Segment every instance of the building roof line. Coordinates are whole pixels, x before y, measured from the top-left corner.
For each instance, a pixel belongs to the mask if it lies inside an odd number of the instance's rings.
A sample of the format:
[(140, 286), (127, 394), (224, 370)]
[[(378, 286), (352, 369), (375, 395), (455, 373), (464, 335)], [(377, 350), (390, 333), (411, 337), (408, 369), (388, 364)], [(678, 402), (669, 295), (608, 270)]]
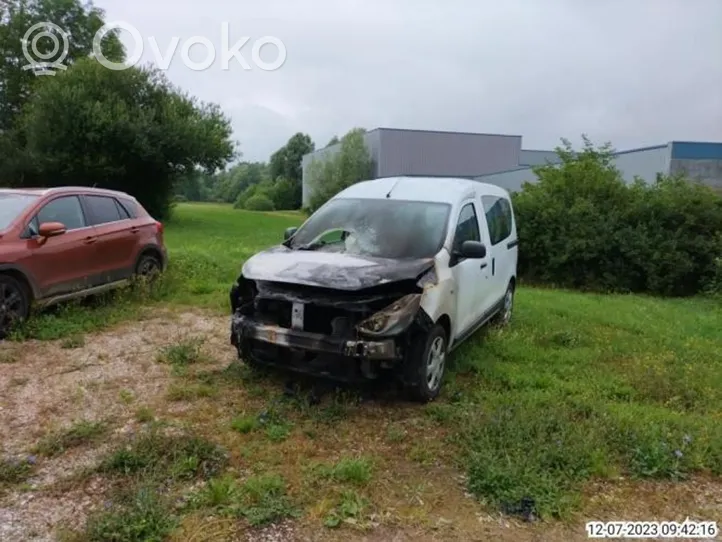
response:
[(379, 131), (393, 131), (410, 132), (425, 133), (448, 134), (469, 135), (490, 136), (499, 137), (522, 138), (522, 135), (510, 134), (487, 133), (463, 131), (439, 130), (432, 130), (414, 129), (400, 128), (378, 127), (367, 131), (367, 133)]

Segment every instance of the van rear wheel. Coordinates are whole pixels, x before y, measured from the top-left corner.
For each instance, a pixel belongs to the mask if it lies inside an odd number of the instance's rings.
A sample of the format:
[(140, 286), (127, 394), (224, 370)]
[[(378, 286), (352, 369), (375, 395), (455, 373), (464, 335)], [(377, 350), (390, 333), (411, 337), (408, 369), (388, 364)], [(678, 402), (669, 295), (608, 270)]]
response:
[(506, 326), (511, 320), (513, 309), (515, 288), (513, 283), (510, 283), (505, 293), (503, 300), (502, 307), (493, 320), (493, 324), (499, 327)]

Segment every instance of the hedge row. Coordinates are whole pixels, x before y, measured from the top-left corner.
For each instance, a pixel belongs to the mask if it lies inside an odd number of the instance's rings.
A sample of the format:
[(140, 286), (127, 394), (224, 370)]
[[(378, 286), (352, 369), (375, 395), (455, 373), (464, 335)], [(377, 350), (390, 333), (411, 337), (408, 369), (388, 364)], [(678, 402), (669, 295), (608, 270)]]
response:
[(561, 165), (547, 165), (535, 169), (539, 183), (525, 185), (525, 189), (513, 196), (520, 241), (519, 272), (521, 277), (531, 282), (598, 291), (637, 292), (676, 296), (691, 295), (720, 288), (722, 282), (722, 197), (710, 188), (681, 178), (660, 176), (653, 185), (638, 181), (628, 185), (612, 164), (611, 152), (606, 146), (596, 150), (587, 142), (583, 152), (575, 153), (568, 147), (557, 150), (562, 159)]

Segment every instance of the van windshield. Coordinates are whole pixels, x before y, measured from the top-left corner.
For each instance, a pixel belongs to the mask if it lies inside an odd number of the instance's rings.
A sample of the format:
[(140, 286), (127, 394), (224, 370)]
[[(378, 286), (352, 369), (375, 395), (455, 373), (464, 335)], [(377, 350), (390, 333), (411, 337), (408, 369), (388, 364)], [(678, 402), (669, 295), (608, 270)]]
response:
[(444, 240), (451, 206), (445, 203), (405, 201), (382, 199), (358, 199), (344, 198), (330, 201), (310, 217), (291, 239), (289, 247), (298, 250), (321, 250), (392, 259), (431, 258), (440, 250)]
[(6, 229), (22, 212), (31, 203), (37, 199), (37, 196), (24, 194), (0, 194), (0, 230)]

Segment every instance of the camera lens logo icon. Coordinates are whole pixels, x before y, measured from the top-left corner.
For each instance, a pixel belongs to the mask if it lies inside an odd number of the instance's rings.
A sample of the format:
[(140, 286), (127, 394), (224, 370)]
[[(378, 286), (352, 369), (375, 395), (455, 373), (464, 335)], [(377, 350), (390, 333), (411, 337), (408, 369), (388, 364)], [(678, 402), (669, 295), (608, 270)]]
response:
[[(33, 25), (27, 30), (22, 39), (22, 52), (29, 64), (22, 67), (23, 70), (33, 70), (35, 75), (55, 75), (57, 70), (64, 70), (68, 69), (63, 63), (69, 52), (69, 35), (59, 26), (50, 22), (42, 22)], [(40, 47), (42, 41), (50, 40), (53, 48)], [(62, 51), (60, 41), (62, 38)]]

